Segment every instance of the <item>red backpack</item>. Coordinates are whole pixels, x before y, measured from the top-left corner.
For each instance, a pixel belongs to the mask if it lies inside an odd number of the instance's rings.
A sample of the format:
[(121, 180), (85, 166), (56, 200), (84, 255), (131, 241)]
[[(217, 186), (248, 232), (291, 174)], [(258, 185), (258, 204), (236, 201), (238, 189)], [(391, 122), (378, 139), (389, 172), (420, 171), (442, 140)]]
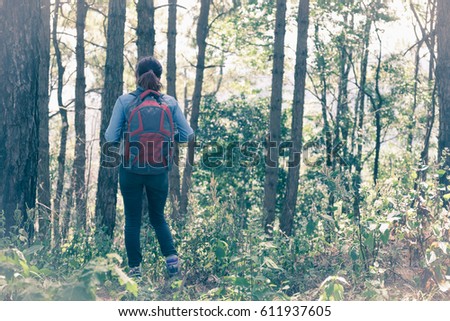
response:
[(174, 136), (174, 126), (171, 112), (168, 106), (162, 99), (162, 95), (158, 92), (151, 90), (147, 90), (140, 94), (138, 92), (130, 93), (136, 97), (126, 109), (127, 122), (124, 137), (124, 168), (134, 173), (152, 175), (159, 174), (170, 169), (172, 158), (172, 144)]

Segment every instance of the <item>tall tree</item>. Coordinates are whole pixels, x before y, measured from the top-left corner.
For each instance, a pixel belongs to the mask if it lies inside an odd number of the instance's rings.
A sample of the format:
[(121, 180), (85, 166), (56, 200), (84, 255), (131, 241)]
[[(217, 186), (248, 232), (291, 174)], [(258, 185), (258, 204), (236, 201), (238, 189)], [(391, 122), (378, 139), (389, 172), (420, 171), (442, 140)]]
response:
[[(437, 88), (439, 107), (439, 126), (438, 149), (438, 153), (439, 157), (444, 156), (444, 150), (450, 149), (450, 66), (450, 25), (448, 15), (450, 12), (450, 1), (444, 0), (437, 0), (437, 23), (436, 27), (437, 41), (437, 53), (436, 76)], [(447, 154), (444, 159), (444, 166), (448, 168), (450, 165), (450, 155)], [(448, 180), (444, 174), (442, 181), (448, 186)]]
[(263, 203), (265, 216), (264, 221), (264, 227), (266, 232), (270, 232), (271, 226), (275, 220), (278, 177), (278, 149), (280, 142), (281, 124), (282, 89), (283, 85), (284, 65), (284, 49), (286, 25), (286, 0), (276, 0), (276, 13), (273, 54), (272, 84), (272, 88), (270, 106), (270, 113), (269, 134), (267, 138), (267, 145), (265, 171), (264, 194), (264, 201)]
[(39, 231), (43, 237), (48, 236), (49, 226), (51, 211), (51, 193), (49, 160), (50, 156), (49, 143), (49, 78), (50, 56), (50, 0), (41, 0), (41, 16), (39, 30), (40, 48), (39, 83), (38, 101), (39, 113), (39, 152), (38, 175), (38, 181), (37, 200), (40, 207), (40, 215), (38, 220)]
[(353, 185), (355, 194), (353, 204), (354, 217), (359, 223), (360, 215), (360, 207), (361, 199), (360, 188), (362, 181), (362, 176), (361, 176), (363, 164), (362, 163), (363, 141), (362, 137), (364, 130), (365, 105), (368, 62), (369, 55), (370, 33), (372, 23), (371, 10), (368, 9), (362, 37), (362, 58), (360, 64), (360, 75), (358, 95), (355, 105), (355, 116), (357, 120), (355, 126), (357, 130), (356, 143), (355, 172), (353, 175)]
[[(123, 59), (124, 41), (124, 32), (126, 13), (126, 0), (111, 0), (109, 3), (107, 35), (107, 48), (105, 70), (104, 78), (105, 80), (102, 96), (102, 100), (100, 142), (101, 149), (105, 146), (105, 142), (104, 134), (108, 125), (116, 99), (123, 94), (123, 77), (124, 63)], [(102, 166), (106, 156), (102, 151), (98, 180), (96, 204), (96, 221), (98, 230), (104, 228), (107, 234), (112, 237), (115, 225), (117, 193), (118, 173), (117, 168), (110, 168)]]
[[(205, 64), (206, 50), (207, 44), (206, 40), (208, 35), (209, 29), (208, 23), (211, 0), (201, 0), (200, 14), (198, 20), (196, 38), (198, 49), (194, 90), (192, 101), (192, 105), (190, 123), (191, 128), (196, 131), (198, 127), (198, 122), (200, 110), (200, 105), (202, 94), (203, 83)], [(195, 140), (188, 143), (188, 152), (186, 161), (186, 165), (184, 170), (180, 204), (180, 212), (183, 214), (187, 213), (188, 199), (189, 190), (191, 185), (191, 180), (194, 160)]]
[(57, 100), (59, 108), (59, 113), (61, 118), (60, 141), (58, 160), (58, 174), (55, 197), (53, 203), (52, 217), (53, 231), (53, 241), (55, 246), (59, 246), (60, 236), (60, 204), (63, 193), (65, 170), (67, 136), (69, 127), (66, 106), (64, 106), (62, 94), (64, 83), (64, 76), (65, 68), (62, 62), (62, 57), (57, 36), (59, 12), (61, 8), (60, 0), (56, 0), (52, 25), (52, 43), (54, 48), (57, 65)]
[[(421, 153), (421, 161), (424, 166), (428, 166), (429, 156), (429, 149), (431, 136), (433, 129), (435, 120), (436, 102), (436, 82), (434, 82), (435, 68), (435, 63), (436, 31), (436, 9), (437, 5), (436, 0), (429, 0), (428, 5), (430, 13), (430, 21), (429, 25), (430, 41), (429, 50), (430, 56), (428, 72), (428, 89), (431, 95), (431, 101), (427, 109), (426, 133), (425, 135), (424, 144)], [(419, 176), (424, 182), (426, 179), (426, 171), (420, 171)]]
[(326, 52), (324, 42), (320, 39), (319, 35), (320, 25), (318, 20), (315, 25), (314, 40), (315, 47), (317, 52), (319, 53), (317, 59), (317, 69), (319, 77), (320, 83), (319, 89), (321, 93), (317, 93), (317, 96), (320, 101), (321, 105), (322, 116), (323, 124), (322, 134), (324, 138), (326, 150), (326, 165), (330, 167), (332, 164), (332, 133), (329, 119), (328, 106), (328, 72), (329, 74), (327, 63)]
[(380, 88), (380, 78), (382, 58), (382, 42), (378, 30), (376, 30), (376, 34), (378, 38), (379, 44), (379, 49), (377, 57), (377, 63), (375, 71), (375, 98), (372, 94), (368, 95), (372, 105), (374, 113), (375, 121), (376, 134), (375, 139), (375, 152), (373, 172), (373, 182), (375, 186), (378, 180), (379, 172), (379, 168), (381, 145), (381, 141), (382, 119), (381, 114), (384, 102), (384, 99), (381, 93)]
[[(176, 61), (176, 47), (177, 25), (176, 26), (177, 18), (177, 0), (169, 0), (168, 17), (168, 32), (167, 36), (168, 40), (167, 47), (167, 94), (176, 98), (176, 72), (177, 68)], [(174, 164), (169, 176), (170, 196), (172, 207), (172, 217), (177, 219), (179, 211), (179, 203), (181, 195), (180, 186), (179, 156), (179, 145), (174, 141), (174, 148), (173, 152)]]
[(154, 15), (155, 10), (154, 5), (154, 0), (138, 0), (137, 7), (138, 22), (137, 31), (137, 40), (138, 56), (138, 60), (146, 56), (154, 55), (155, 38)]
[(294, 94), (292, 110), (292, 117), (291, 134), (292, 146), (290, 152), (290, 158), (292, 163), (289, 167), (288, 171), (286, 195), (283, 206), (280, 223), (280, 228), (288, 235), (292, 234), (294, 216), (295, 212), (298, 190), (299, 173), (301, 160), (300, 156), (302, 145), (303, 118), (305, 95), (305, 89), (307, 65), (307, 46), (309, 19), (309, 0), (300, 0), (297, 17), (297, 36), (296, 59), (294, 78)]
[(85, 177), (86, 153), (85, 110), (86, 112), (85, 94), (86, 82), (84, 66), (85, 62), (85, 54), (84, 37), (86, 17), (88, 8), (85, 0), (77, 0), (77, 8), (76, 27), (77, 33), (76, 54), (77, 72), (75, 88), (75, 131), (76, 135), (75, 148), (75, 155), (73, 167), (73, 179), (75, 195), (76, 215), (77, 226), (82, 229), (86, 229), (86, 196)]
[[(351, 128), (351, 117), (349, 112), (348, 93), (349, 75), (352, 65), (352, 46), (348, 45), (349, 35), (353, 30), (353, 15), (346, 11), (344, 14), (344, 27), (342, 32), (338, 39), (338, 46), (340, 54), (339, 61), (339, 82), (335, 128), (335, 135), (333, 144), (333, 148), (337, 150), (340, 154), (333, 158), (333, 168), (335, 168), (338, 159), (346, 161), (348, 160), (348, 142), (347, 142), (350, 126)], [(344, 3), (348, 6), (353, 6), (353, 0), (348, 0)]]
[(0, 90), (0, 124), (2, 129), (0, 133), (0, 175), (2, 179), (0, 185), (0, 210), (4, 211), (6, 229), (9, 230), (14, 224), (14, 215), (17, 210), (21, 212), (23, 218), (27, 220), (27, 208), (34, 208), (36, 199), (38, 165), (39, 121), (39, 108), (38, 104), (39, 84), (40, 50), (39, 46), (40, 10), (39, 1), (17, 0), (1, 0), (0, 5), (0, 69), (0, 76), (2, 83)]

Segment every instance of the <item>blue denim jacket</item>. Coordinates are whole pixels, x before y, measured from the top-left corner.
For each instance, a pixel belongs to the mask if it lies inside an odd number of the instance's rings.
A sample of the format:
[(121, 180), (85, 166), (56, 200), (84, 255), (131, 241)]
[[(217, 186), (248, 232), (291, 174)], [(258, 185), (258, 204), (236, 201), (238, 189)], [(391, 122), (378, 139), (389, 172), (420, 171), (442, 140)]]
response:
[[(105, 138), (107, 142), (117, 142), (121, 141), (122, 132), (127, 119), (125, 112), (126, 108), (136, 96), (129, 94), (125, 94), (118, 98), (115, 104), (109, 125), (105, 133)], [(173, 120), (176, 131), (178, 142), (183, 143), (190, 141), (194, 138), (194, 132), (185, 118), (177, 102), (173, 97), (164, 94), (162, 97), (165, 102), (168, 106), (172, 113)], [(137, 92), (139, 94), (145, 91), (140, 87), (138, 87)]]

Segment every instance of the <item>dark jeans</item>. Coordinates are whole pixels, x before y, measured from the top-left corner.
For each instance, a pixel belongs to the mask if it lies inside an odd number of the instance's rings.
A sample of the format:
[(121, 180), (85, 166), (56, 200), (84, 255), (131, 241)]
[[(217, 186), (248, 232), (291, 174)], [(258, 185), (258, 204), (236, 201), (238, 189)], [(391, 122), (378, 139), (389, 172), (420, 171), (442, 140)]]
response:
[(142, 262), (142, 257), (140, 243), (140, 236), (142, 209), (142, 203), (143, 189), (145, 186), (149, 207), (150, 222), (155, 231), (163, 255), (168, 256), (172, 254), (177, 254), (169, 227), (164, 216), (164, 209), (168, 193), (168, 172), (157, 175), (143, 175), (132, 173), (121, 167), (119, 173), (119, 182), (120, 188), (123, 198), (125, 210), (125, 243), (128, 259), (128, 263), (131, 268), (137, 266)]

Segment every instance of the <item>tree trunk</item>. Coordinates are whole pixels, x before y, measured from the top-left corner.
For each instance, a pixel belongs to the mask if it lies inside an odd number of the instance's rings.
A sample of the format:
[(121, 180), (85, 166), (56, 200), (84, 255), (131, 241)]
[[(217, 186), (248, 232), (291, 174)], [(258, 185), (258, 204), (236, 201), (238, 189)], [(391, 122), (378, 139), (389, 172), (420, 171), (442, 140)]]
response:
[[(421, 161), (424, 166), (428, 166), (429, 156), (429, 147), (430, 141), (435, 119), (436, 99), (436, 81), (433, 85), (434, 74), (435, 72), (434, 67), (435, 61), (434, 59), (435, 55), (436, 35), (435, 31), (436, 7), (436, 0), (429, 0), (430, 12), (430, 49), (430, 55), (428, 75), (428, 89), (431, 94), (431, 102), (427, 112), (427, 116), (426, 131), (423, 148), (421, 152)], [(425, 181), (427, 172), (424, 170), (422, 170), (419, 175), (423, 181)]]
[[(126, 0), (111, 0), (109, 4), (107, 38), (107, 46), (104, 89), (102, 95), (102, 111), (100, 137), (101, 150), (106, 141), (104, 135), (112, 114), (113, 107), (118, 97), (123, 94), (123, 77), (124, 63), (123, 59), (124, 41), (124, 32), (126, 12)], [(118, 174), (118, 168), (110, 168), (102, 166), (105, 160), (105, 155), (102, 151), (98, 180), (96, 204), (96, 219), (97, 229), (104, 229), (107, 235), (112, 238), (115, 226)]]
[[(2, 179), (0, 185), (0, 210), (4, 211), (6, 231), (10, 231), (11, 227), (16, 223), (14, 219), (16, 210), (20, 211), (23, 222), (29, 223), (26, 209), (35, 207), (37, 185), (39, 128), (39, 108), (38, 104), (39, 88), (40, 50), (39, 46), (40, 14), (39, 1), (17, 0), (1, 0), (0, 5), (0, 78), (2, 84), (0, 88), (0, 124), (2, 129), (0, 133), (0, 175)], [(32, 232), (33, 224), (29, 224), (29, 232)]]
[[(450, 149), (450, 65), (450, 25), (448, 15), (450, 12), (450, 1), (446, 0), (437, 0), (437, 23), (436, 30), (438, 47), (437, 48), (437, 57), (436, 74), (437, 88), (439, 107), (439, 122), (438, 152), (439, 158), (443, 157), (444, 165), (448, 175), (448, 171), (450, 164), (450, 151), (444, 152), (446, 149)], [(445, 175), (442, 176), (441, 182), (447, 185), (449, 181)]]
[(355, 111), (357, 116), (357, 123), (354, 124), (357, 126), (357, 139), (356, 137), (357, 152), (355, 162), (355, 172), (353, 175), (353, 186), (355, 194), (353, 204), (354, 216), (357, 222), (359, 222), (360, 216), (360, 205), (361, 201), (360, 188), (362, 180), (361, 174), (362, 172), (362, 157), (363, 143), (362, 139), (364, 123), (365, 109), (365, 98), (366, 94), (365, 91), (367, 75), (368, 60), (371, 26), (372, 22), (369, 14), (366, 19), (363, 36), (363, 44), (362, 48), (363, 56), (361, 62), (361, 70), (359, 88)]
[(315, 42), (316, 50), (322, 55), (317, 58), (317, 64), (319, 75), (320, 82), (321, 86), (321, 94), (320, 98), (322, 115), (323, 123), (323, 135), (325, 143), (326, 151), (326, 165), (331, 168), (332, 164), (332, 134), (328, 119), (327, 100), (328, 85), (327, 80), (326, 69), (327, 69), (325, 57), (322, 48), (323, 44), (319, 38), (319, 25), (320, 24), (316, 23), (315, 28)]
[(366, 250), (364, 246), (362, 238), (363, 236), (360, 218), (360, 206), (362, 199), (360, 190), (362, 181), (362, 161), (363, 143), (362, 136), (364, 132), (365, 101), (366, 91), (366, 86), (368, 62), (370, 38), (370, 33), (372, 22), (370, 12), (368, 12), (367, 15), (362, 38), (362, 57), (360, 65), (360, 76), (359, 89), (356, 103), (355, 104), (355, 117), (357, 121), (355, 122), (356, 134), (356, 146), (357, 148), (355, 160), (355, 172), (352, 176), (352, 181), (354, 194), (353, 201), (353, 216), (358, 228), (358, 235), (361, 257), (361, 261), (366, 271), (369, 269), (367, 259)]
[[(177, 28), (176, 24), (177, 20), (177, 0), (169, 0), (168, 29), (167, 63), (167, 94), (176, 98), (176, 42)], [(172, 218), (177, 219), (179, 215), (179, 203), (181, 195), (180, 186), (179, 156), (179, 145), (174, 141), (174, 152), (173, 156), (174, 162), (172, 169), (169, 175), (170, 197), (172, 208)]]
[(138, 20), (137, 33), (138, 60), (146, 56), (153, 56), (154, 54), (155, 37), (154, 18), (154, 0), (138, 0), (137, 7)]
[(414, 135), (414, 130), (416, 127), (415, 114), (417, 107), (417, 100), (419, 79), (420, 56), (421, 46), (422, 48), (423, 41), (419, 41), (417, 47), (415, 57), (414, 81), (413, 90), (413, 101), (411, 111), (409, 115), (408, 136), (406, 150), (410, 154), (412, 151)]
[(60, 0), (56, 0), (53, 20), (52, 41), (56, 56), (58, 76), (57, 87), (57, 98), (61, 120), (60, 139), (60, 146), (58, 158), (58, 177), (56, 186), (56, 190), (52, 213), (53, 213), (52, 221), (53, 227), (53, 242), (55, 247), (59, 246), (60, 236), (60, 204), (63, 193), (65, 170), (67, 135), (69, 127), (66, 108), (63, 103), (62, 92), (64, 83), (63, 79), (65, 68), (62, 63), (62, 59), (57, 36), (57, 30), (60, 6)]
[[(205, 64), (206, 48), (207, 44), (206, 41), (208, 34), (208, 23), (211, 0), (201, 0), (201, 4), (200, 13), (197, 26), (196, 38), (198, 50), (196, 70), (196, 74), (192, 104), (190, 123), (191, 128), (195, 131), (197, 130), (202, 92)], [(186, 161), (186, 165), (184, 170), (180, 204), (180, 213), (184, 216), (187, 212), (189, 190), (191, 185), (191, 181), (194, 162), (195, 141), (188, 142), (188, 152)]]
[(75, 129), (76, 137), (73, 170), (73, 178), (75, 197), (76, 226), (85, 231), (87, 222), (86, 215), (87, 206), (86, 199), (85, 172), (86, 160), (86, 147), (85, 116), (86, 107), (85, 98), (85, 93), (86, 83), (84, 66), (85, 60), (84, 34), (87, 11), (88, 7), (84, 0), (77, 0), (77, 18), (76, 22), (77, 36), (76, 54), (77, 72), (75, 94)]
[(275, 219), (278, 178), (278, 148), (280, 143), (281, 123), (282, 89), (283, 85), (284, 63), (284, 48), (286, 25), (286, 0), (277, 0), (276, 5), (276, 16), (274, 38), (272, 81), (272, 87), (270, 107), (270, 114), (269, 133), (267, 141), (268, 144), (266, 152), (265, 173), (263, 211), (265, 215), (264, 222), (265, 232), (270, 233)]
[[(340, 46), (340, 65), (339, 86), (336, 115), (335, 136), (333, 144), (333, 170), (339, 161), (341, 166), (345, 167), (348, 160), (348, 144), (347, 142), (349, 130), (351, 124), (348, 105), (348, 92), (349, 74), (352, 65), (351, 62), (352, 50), (351, 46), (347, 46), (348, 37), (347, 36), (347, 31), (343, 30)], [(344, 13), (344, 22), (345, 28), (348, 22), (348, 14)], [(353, 19), (351, 17), (350, 28), (353, 29)], [(352, 2), (347, 5), (352, 5)]]
[(295, 213), (298, 190), (299, 173), (300, 169), (302, 141), (303, 118), (305, 95), (305, 86), (307, 66), (307, 45), (309, 17), (309, 0), (300, 0), (298, 11), (298, 18), (296, 61), (295, 71), (293, 108), (291, 137), (293, 145), (290, 151), (290, 159), (293, 164), (289, 166), (287, 181), (287, 186), (286, 195), (281, 216), (280, 227), (288, 236), (292, 235), (293, 229), (293, 222)]
[(38, 100), (39, 114), (39, 153), (37, 201), (40, 209), (38, 221), (39, 231), (43, 239), (49, 238), (51, 234), (49, 232), (51, 209), (51, 193), (49, 160), (50, 156), (49, 143), (49, 78), (50, 56), (50, 0), (41, 0), (41, 16), (39, 29), (40, 49), (39, 84)]
[(381, 135), (382, 125), (381, 112), (383, 105), (383, 98), (380, 89), (380, 75), (381, 71), (382, 49), (382, 43), (377, 30), (377, 34), (379, 41), (379, 51), (377, 59), (377, 64), (375, 78), (375, 90), (376, 98), (373, 103), (376, 130), (375, 147), (375, 154), (373, 172), (373, 180), (375, 186), (378, 180), (379, 172), (379, 163), (381, 147)]

